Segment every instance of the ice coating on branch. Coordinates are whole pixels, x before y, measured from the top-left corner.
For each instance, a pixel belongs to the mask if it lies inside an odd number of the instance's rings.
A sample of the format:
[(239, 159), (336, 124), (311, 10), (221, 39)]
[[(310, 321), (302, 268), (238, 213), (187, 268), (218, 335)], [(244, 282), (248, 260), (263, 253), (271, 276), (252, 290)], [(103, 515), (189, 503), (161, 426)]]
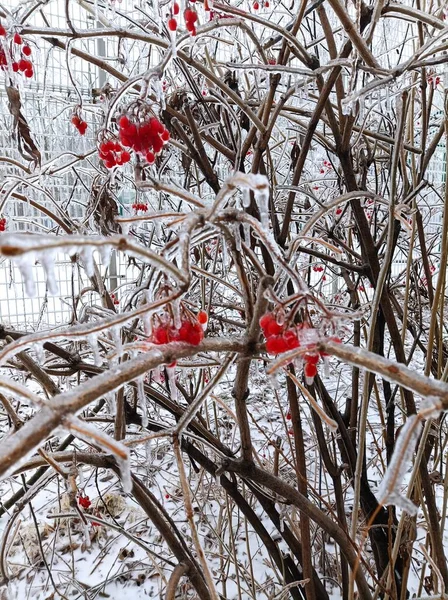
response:
[(110, 328), (112, 340), (114, 341), (116, 352), (118, 356), (122, 354), (123, 348), (121, 336), (121, 328), (118, 324), (118, 326), (114, 326)]
[(41, 264), (44, 269), (48, 291), (52, 295), (58, 295), (59, 291), (58, 285), (55, 272), (55, 253), (51, 251), (42, 252), (39, 256), (39, 260)]
[(92, 333), (92, 334), (87, 335), (87, 341), (92, 351), (94, 359), (94, 364), (97, 366), (101, 366), (102, 362), (99, 347), (97, 335), (96, 333)]
[(243, 208), (249, 208), (250, 204), (250, 191), (248, 188), (244, 188), (242, 192), (242, 204)]
[(93, 252), (93, 248), (89, 246), (84, 246), (80, 252), (80, 257), (84, 266), (86, 273), (89, 278), (93, 277), (95, 272), (94, 265)]
[(142, 425), (145, 429), (148, 425), (148, 418), (146, 402), (146, 397), (144, 387), (144, 377), (139, 377), (136, 382), (137, 388), (137, 400), (141, 410), (142, 416)]
[(34, 297), (36, 294), (36, 287), (34, 279), (33, 268), (32, 268), (34, 260), (32, 255), (27, 254), (17, 258), (16, 263), (21, 275), (25, 289), (26, 294), (30, 297)]
[(45, 355), (44, 350), (43, 343), (36, 343), (32, 345), (32, 349), (36, 355), (37, 361), (39, 364), (43, 364), (45, 360)]
[(411, 515), (417, 514), (417, 507), (406, 497), (402, 493), (401, 488), (405, 476), (408, 470), (411, 465), (418, 439), (421, 432), (421, 421), (417, 415), (411, 415), (402, 428), (395, 445), (393, 456), (378, 490), (378, 498), (381, 505), (394, 505), (406, 511)]
[(126, 493), (130, 493), (132, 489), (132, 482), (130, 466), (130, 449), (120, 442), (113, 439), (100, 429), (72, 415), (65, 418), (64, 424), (69, 430), (72, 433), (89, 444), (100, 447), (105, 453), (113, 455), (119, 468), (123, 489)]

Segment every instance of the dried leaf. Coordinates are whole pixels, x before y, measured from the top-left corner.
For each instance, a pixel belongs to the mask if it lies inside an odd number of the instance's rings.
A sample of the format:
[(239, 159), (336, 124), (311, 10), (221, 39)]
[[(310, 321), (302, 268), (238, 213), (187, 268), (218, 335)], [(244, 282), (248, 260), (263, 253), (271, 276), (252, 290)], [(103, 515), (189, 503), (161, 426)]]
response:
[(27, 122), (21, 110), (21, 102), (19, 90), (11, 86), (7, 86), (6, 89), (9, 102), (8, 107), (11, 114), (14, 117), (13, 130), (17, 136), (18, 150), (22, 157), (30, 161), (34, 162), (35, 166), (41, 165), (41, 155), (39, 150), (31, 137), (31, 132)]

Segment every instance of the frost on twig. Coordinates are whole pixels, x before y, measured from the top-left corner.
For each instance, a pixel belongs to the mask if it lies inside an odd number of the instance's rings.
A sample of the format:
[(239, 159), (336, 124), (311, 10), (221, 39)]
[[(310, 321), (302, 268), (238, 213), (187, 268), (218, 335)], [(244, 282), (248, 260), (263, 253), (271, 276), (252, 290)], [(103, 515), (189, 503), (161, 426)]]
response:
[(417, 444), (422, 428), (422, 420), (436, 418), (439, 416), (441, 408), (441, 402), (439, 398), (427, 397), (422, 403), (422, 408), (418, 413), (409, 417), (404, 425), (396, 442), (393, 456), (382, 482), (378, 490), (379, 503), (383, 505), (394, 505), (414, 516), (417, 512), (417, 506), (407, 497), (402, 493), (401, 488), (404, 478), (411, 464)]
[(412, 415), (407, 420), (401, 431), (396, 443), (394, 453), (385, 475), (378, 490), (378, 495), (380, 504), (385, 505), (394, 505), (405, 510), (411, 515), (417, 514), (417, 506), (413, 504), (411, 500), (402, 494), (400, 489), (405, 475), (409, 468), (421, 430), (421, 422), (418, 415)]

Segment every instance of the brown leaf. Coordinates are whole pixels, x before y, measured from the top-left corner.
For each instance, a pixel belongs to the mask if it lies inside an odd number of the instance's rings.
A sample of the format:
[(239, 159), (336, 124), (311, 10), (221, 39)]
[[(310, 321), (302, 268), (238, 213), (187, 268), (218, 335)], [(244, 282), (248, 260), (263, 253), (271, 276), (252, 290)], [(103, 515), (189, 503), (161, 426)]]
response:
[(18, 150), (22, 157), (33, 162), (36, 166), (41, 164), (41, 155), (39, 150), (31, 137), (31, 132), (27, 122), (21, 110), (21, 102), (19, 90), (11, 86), (7, 86), (6, 89), (9, 102), (8, 107), (11, 114), (14, 118), (13, 129), (16, 135), (18, 146)]

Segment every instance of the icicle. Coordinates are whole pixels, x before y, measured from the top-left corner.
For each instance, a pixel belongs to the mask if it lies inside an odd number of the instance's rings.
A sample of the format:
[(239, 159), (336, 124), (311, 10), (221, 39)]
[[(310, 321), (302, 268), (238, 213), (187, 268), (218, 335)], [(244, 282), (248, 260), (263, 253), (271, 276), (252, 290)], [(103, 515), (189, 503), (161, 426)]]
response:
[(166, 369), (168, 377), (168, 386), (171, 398), (172, 401), (176, 402), (177, 400), (178, 392), (176, 384), (176, 371), (175, 367), (171, 367), (167, 366)]
[(136, 382), (137, 386), (137, 397), (138, 405), (140, 406), (142, 415), (142, 425), (145, 429), (148, 425), (148, 418), (146, 402), (146, 397), (144, 387), (144, 377), (139, 377)]
[(58, 295), (59, 291), (56, 277), (55, 272), (55, 253), (46, 251), (39, 256), (39, 260), (41, 264), (44, 269), (48, 291), (52, 295)]
[(237, 252), (240, 253), (242, 249), (242, 244), (240, 228), (240, 224), (238, 222), (236, 223), (235, 223), (232, 229), (233, 229), (234, 238), (235, 242), (235, 247)]
[(148, 311), (141, 316), (144, 332), (146, 336), (151, 337), (152, 333), (152, 322), (151, 315)]
[(112, 416), (116, 414), (116, 401), (115, 394), (114, 392), (110, 392), (105, 395), (105, 397), (106, 403), (108, 407), (109, 412)]
[(254, 190), (254, 197), (256, 202), (257, 202), (260, 214), (260, 219), (262, 228), (266, 230), (269, 229), (269, 190), (267, 180), (264, 186)]
[(227, 249), (226, 242), (224, 237), (222, 237), (221, 240), (221, 245), (222, 251), (221, 255), (222, 259), (222, 276), (225, 277), (227, 273)]
[(128, 453), (127, 458), (121, 458), (115, 454), (115, 459), (119, 468), (122, 486), (125, 493), (131, 493), (133, 488), (131, 473), (130, 458)]
[(28, 254), (20, 257), (16, 262), (16, 263), (21, 275), (25, 289), (26, 294), (30, 297), (34, 297), (36, 294), (36, 288), (33, 271), (32, 265), (34, 262), (32, 255)]
[(281, 386), (277, 376), (277, 372), (272, 374), (268, 376), (269, 381), (269, 385), (275, 390), (279, 390)]
[(378, 496), (380, 504), (387, 505), (393, 504), (401, 508), (407, 512), (412, 516), (416, 514), (418, 509), (411, 501), (402, 494), (401, 489), (405, 476), (411, 464), (415, 449), (421, 430), (421, 422), (417, 415), (411, 415), (402, 428), (395, 445), (393, 456), (378, 490)]
[(327, 356), (325, 356), (323, 357), (324, 369), (324, 377), (327, 378), (330, 376), (330, 369), (329, 360)]
[(242, 204), (243, 208), (249, 208), (251, 200), (250, 195), (250, 189), (248, 188), (244, 188), (242, 191)]
[(177, 299), (171, 302), (171, 306), (173, 314), (173, 316), (174, 326), (176, 330), (179, 330), (181, 326), (180, 302), (180, 301), (181, 300)]
[(123, 236), (128, 236), (130, 232), (131, 223), (129, 222), (120, 222), (121, 231)]
[(109, 245), (99, 246), (99, 251), (101, 260), (101, 264), (106, 267), (110, 266), (109, 265), (111, 253), (111, 249)]
[(176, 35), (176, 31), (170, 31), (171, 45), (171, 52), (172, 50), (171, 58), (173, 59), (177, 58), (177, 52)]
[(390, 91), (390, 90), (389, 86), (386, 86), (385, 91), (385, 104), (386, 112), (390, 112), (391, 108)]
[(36, 343), (34, 344), (33, 344), (32, 348), (36, 355), (37, 361), (40, 364), (44, 363), (45, 359), (45, 355), (44, 350), (43, 343)]
[(84, 246), (80, 253), (80, 256), (85, 270), (88, 277), (93, 277), (95, 272), (94, 268), (93, 251), (92, 247), (88, 246)]
[(97, 334), (93, 333), (87, 335), (87, 341), (92, 351), (94, 360), (94, 364), (97, 366), (101, 366), (102, 364), (102, 358), (101, 358), (99, 346), (98, 341)]
[(121, 330), (120, 326), (114, 326), (110, 328), (112, 340), (114, 341), (117, 355), (121, 355), (123, 350), (122, 342), (121, 337)]
[(249, 245), (250, 243), (251, 228), (249, 223), (245, 222), (243, 225), (243, 234), (246, 245)]

